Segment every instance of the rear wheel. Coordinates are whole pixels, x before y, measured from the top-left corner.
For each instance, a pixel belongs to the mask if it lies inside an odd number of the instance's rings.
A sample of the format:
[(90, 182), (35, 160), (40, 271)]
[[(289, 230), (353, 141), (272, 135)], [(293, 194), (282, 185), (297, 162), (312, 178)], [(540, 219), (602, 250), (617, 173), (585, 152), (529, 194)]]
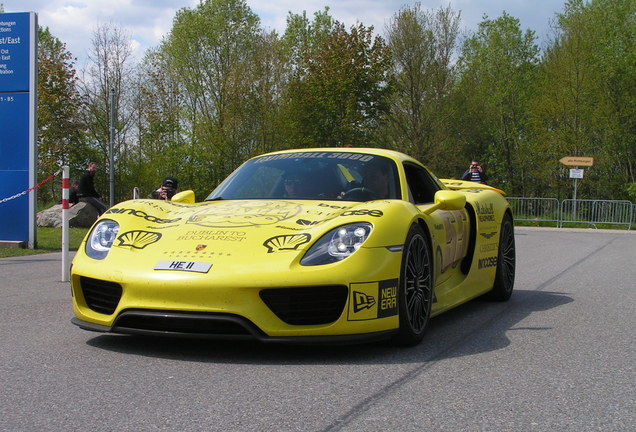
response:
[(413, 346), (421, 341), (429, 320), (432, 302), (432, 293), (433, 289), (431, 252), (429, 243), (423, 230), (418, 225), (413, 225), (409, 231), (405, 244), (401, 268), (399, 294), (399, 328), (398, 333), (394, 338), (394, 342), (403, 346)]
[(497, 268), (493, 288), (488, 297), (492, 300), (499, 301), (507, 301), (511, 296), (514, 285), (516, 261), (515, 243), (513, 223), (511, 216), (507, 213), (502, 221), (499, 245), (497, 264)]

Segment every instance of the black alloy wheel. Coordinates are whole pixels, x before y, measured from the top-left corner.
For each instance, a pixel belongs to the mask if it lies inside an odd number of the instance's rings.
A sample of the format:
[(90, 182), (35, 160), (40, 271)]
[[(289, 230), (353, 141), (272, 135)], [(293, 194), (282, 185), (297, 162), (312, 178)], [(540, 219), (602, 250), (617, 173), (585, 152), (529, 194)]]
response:
[(504, 217), (502, 222), (500, 236), (497, 263), (497, 268), (493, 288), (489, 295), (489, 299), (497, 301), (505, 301), (510, 298), (514, 287), (516, 260), (514, 229), (513, 222), (511, 216), (507, 213)]
[(412, 346), (418, 344), (422, 339), (429, 320), (432, 304), (433, 278), (431, 250), (428, 240), (421, 227), (413, 225), (408, 233), (403, 253), (399, 286), (399, 329), (397, 334), (394, 338), (394, 342), (403, 346)]

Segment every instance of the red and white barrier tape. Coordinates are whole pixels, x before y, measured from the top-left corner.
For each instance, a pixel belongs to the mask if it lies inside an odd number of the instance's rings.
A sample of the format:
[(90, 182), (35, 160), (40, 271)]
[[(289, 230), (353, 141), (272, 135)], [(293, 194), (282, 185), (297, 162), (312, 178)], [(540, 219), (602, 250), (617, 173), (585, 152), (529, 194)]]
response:
[(27, 194), (46, 183), (54, 178), (58, 175), (59, 175), (62, 170), (63, 169), (59, 169), (56, 173), (51, 175), (46, 179), (32, 187), (24, 191), (14, 195), (13, 196), (2, 199), (0, 199), (0, 204), (22, 196)]

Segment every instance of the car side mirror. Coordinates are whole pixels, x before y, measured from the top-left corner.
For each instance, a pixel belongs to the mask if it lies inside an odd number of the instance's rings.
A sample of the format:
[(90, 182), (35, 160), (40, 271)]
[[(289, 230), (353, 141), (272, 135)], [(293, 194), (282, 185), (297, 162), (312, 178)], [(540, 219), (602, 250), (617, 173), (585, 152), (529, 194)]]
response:
[(194, 204), (195, 202), (195, 195), (194, 191), (190, 190), (186, 190), (178, 193), (173, 196), (171, 200), (173, 202), (177, 202), (187, 204)]
[(460, 210), (464, 208), (466, 203), (466, 198), (464, 194), (455, 191), (449, 190), (440, 190), (436, 192), (434, 199), (434, 204), (426, 209), (424, 213), (429, 214), (437, 210), (445, 210), (449, 211), (456, 210)]

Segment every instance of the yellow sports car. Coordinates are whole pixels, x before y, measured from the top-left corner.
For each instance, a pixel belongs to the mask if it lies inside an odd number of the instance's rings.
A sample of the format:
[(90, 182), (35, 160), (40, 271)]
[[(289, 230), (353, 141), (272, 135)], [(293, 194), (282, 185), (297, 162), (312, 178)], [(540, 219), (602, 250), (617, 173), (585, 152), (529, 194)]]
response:
[(202, 202), (195, 202), (193, 191), (180, 192), (171, 200), (131, 200), (113, 206), (94, 224), (73, 260), (71, 275), (74, 314), (73, 323), (84, 329), (100, 332), (226, 338), (255, 338), (262, 341), (336, 343), (391, 339), (401, 345), (413, 345), (421, 341), (430, 318), (485, 293), (496, 300), (508, 300), (513, 290), (515, 267), (515, 247), (512, 212), (501, 191), (482, 184), (438, 179), (416, 160), (396, 151), (366, 148), (321, 148), (275, 152), (252, 158), (239, 167)]

